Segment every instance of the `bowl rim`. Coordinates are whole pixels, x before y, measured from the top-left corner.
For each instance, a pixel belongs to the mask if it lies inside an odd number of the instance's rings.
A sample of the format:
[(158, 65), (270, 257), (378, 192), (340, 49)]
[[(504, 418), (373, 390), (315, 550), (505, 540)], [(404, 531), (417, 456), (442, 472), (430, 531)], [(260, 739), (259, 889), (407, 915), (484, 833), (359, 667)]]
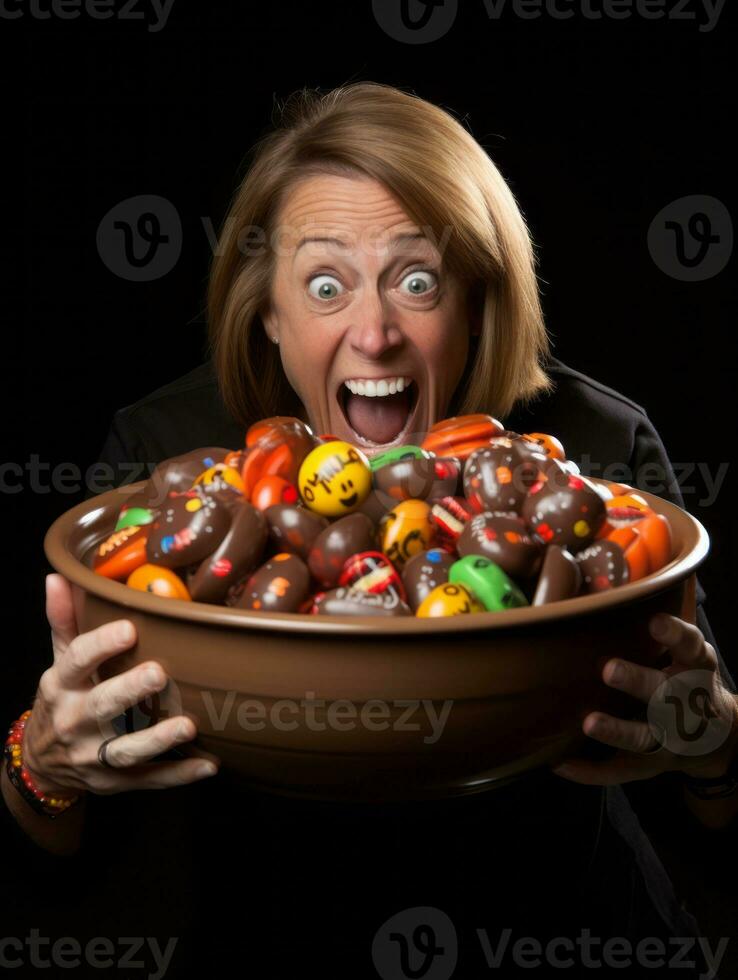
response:
[[(709, 536), (702, 523), (686, 510), (659, 496), (635, 487), (631, 489), (645, 498), (654, 509), (668, 518), (674, 513), (689, 521), (697, 540), (691, 549), (683, 550), (657, 572), (607, 591), (572, 598), (542, 605), (515, 608), (496, 613), (487, 611), (443, 618), (321, 615), (261, 612), (206, 603), (166, 598), (129, 588), (126, 584), (97, 574), (87, 567), (69, 550), (71, 532), (80, 523), (89, 524), (114, 497), (121, 502), (143, 487), (147, 481), (143, 480), (110, 490), (84, 501), (60, 515), (48, 528), (43, 544), (45, 554), (52, 567), (75, 585), (96, 596), (127, 609), (149, 614), (217, 626), (291, 633), (365, 635), (367, 631), (384, 635), (432, 635), (529, 627), (552, 621), (601, 612), (642, 600), (687, 578), (705, 560), (710, 548)], [(592, 482), (607, 486), (605, 479), (587, 477)]]

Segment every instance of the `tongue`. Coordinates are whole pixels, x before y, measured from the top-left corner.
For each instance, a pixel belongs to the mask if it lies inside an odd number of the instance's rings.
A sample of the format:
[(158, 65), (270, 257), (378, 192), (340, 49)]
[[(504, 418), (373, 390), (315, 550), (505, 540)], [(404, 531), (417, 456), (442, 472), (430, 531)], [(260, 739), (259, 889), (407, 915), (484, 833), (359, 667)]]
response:
[(402, 430), (406, 423), (410, 407), (410, 394), (408, 388), (402, 392), (382, 397), (368, 397), (349, 393), (346, 400), (345, 407), (347, 417), (354, 430), (365, 439), (380, 444), (391, 442)]

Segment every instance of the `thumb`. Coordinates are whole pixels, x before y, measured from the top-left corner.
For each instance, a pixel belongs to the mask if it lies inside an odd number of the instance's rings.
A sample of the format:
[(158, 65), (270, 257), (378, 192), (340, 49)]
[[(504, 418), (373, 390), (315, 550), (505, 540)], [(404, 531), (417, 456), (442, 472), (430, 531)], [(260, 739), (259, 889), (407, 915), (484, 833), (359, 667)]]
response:
[(71, 642), (78, 634), (78, 630), (73, 602), (71, 585), (61, 574), (49, 574), (46, 578), (46, 614), (52, 633), (52, 641), (55, 660), (64, 653)]

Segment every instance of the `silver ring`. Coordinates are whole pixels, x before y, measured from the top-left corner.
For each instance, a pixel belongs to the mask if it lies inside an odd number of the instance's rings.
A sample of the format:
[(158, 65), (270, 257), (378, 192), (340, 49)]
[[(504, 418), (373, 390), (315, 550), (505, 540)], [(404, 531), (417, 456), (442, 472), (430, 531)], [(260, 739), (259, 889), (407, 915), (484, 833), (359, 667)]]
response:
[(103, 767), (110, 768), (116, 768), (107, 760), (107, 745), (120, 736), (114, 735), (104, 740), (99, 747), (97, 755), (99, 761)]

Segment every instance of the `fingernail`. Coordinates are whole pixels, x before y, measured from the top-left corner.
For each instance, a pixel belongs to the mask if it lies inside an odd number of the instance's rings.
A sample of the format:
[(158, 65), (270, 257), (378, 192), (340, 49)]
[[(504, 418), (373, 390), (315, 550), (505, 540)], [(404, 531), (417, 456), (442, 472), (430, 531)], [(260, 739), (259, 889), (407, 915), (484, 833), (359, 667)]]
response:
[(663, 638), (667, 632), (667, 620), (662, 616), (657, 616), (650, 621), (650, 632), (654, 638)]
[(115, 637), (118, 642), (122, 643), (130, 641), (133, 636), (133, 630), (131, 624), (126, 622), (117, 625), (115, 632)]
[(215, 775), (217, 771), (217, 767), (211, 763), (205, 763), (197, 768), (196, 773), (197, 777), (207, 777)]
[(610, 681), (616, 683), (620, 683), (624, 681), (626, 672), (624, 666), (618, 662), (611, 667), (610, 672)]
[(157, 668), (151, 667), (145, 671), (144, 681), (147, 685), (152, 686), (158, 684), (161, 676), (160, 672)]

